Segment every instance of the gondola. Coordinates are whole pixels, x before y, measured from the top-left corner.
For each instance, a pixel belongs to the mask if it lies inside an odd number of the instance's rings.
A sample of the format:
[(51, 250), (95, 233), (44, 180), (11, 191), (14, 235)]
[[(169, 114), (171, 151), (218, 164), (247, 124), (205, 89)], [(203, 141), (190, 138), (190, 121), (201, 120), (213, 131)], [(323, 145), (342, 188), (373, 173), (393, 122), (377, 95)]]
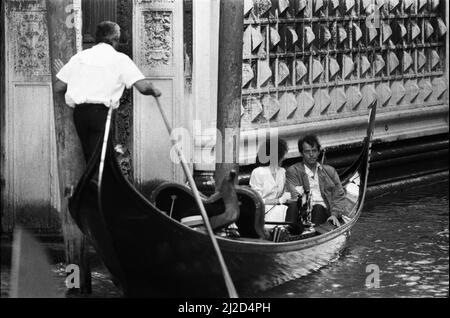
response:
[[(88, 164), (86, 170), (69, 202), (69, 213), (94, 247), (108, 269), (128, 297), (227, 297), (221, 270), (209, 237), (205, 233), (180, 222), (181, 218), (187, 216), (183, 212), (195, 213), (195, 202), (188, 186), (167, 182), (156, 182), (152, 192), (141, 193), (124, 176), (117, 161), (112, 140), (108, 139), (100, 197), (90, 182), (97, 169), (101, 151), (100, 145)], [(296, 279), (320, 268), (339, 256), (362, 210), (367, 184), (372, 136), (374, 127), (376, 108), (375, 102), (370, 108), (367, 134), (362, 143), (362, 149), (356, 161), (340, 175), (349, 208), (340, 227), (328, 226), (317, 227), (315, 232), (282, 242), (269, 241), (259, 229), (264, 207), (261, 198), (247, 186), (234, 186), (240, 205), (239, 217), (236, 221), (241, 237), (215, 236), (239, 296), (248, 297), (292, 279)], [(203, 196), (206, 205), (210, 204), (208, 215), (213, 209), (223, 210), (225, 204), (216, 193), (214, 198)], [(172, 202), (176, 195), (178, 201)], [(101, 205), (99, 210), (99, 196)]]

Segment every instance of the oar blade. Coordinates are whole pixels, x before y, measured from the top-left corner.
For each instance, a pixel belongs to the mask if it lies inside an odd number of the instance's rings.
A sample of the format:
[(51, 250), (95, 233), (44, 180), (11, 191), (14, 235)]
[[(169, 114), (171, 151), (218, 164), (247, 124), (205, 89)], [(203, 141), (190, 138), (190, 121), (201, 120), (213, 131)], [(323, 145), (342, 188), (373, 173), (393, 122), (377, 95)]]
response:
[(237, 221), (240, 214), (239, 203), (235, 188), (235, 181), (236, 175), (235, 171), (231, 171), (228, 177), (223, 180), (219, 188), (219, 191), (224, 203), (225, 207), (225, 212), (219, 215), (211, 217), (210, 218), (211, 227), (216, 230), (227, 226)]
[(20, 227), (15, 230), (12, 248), (11, 288), (10, 298), (51, 298), (62, 297), (62, 295), (58, 295), (57, 288), (57, 281), (44, 248), (32, 235)]

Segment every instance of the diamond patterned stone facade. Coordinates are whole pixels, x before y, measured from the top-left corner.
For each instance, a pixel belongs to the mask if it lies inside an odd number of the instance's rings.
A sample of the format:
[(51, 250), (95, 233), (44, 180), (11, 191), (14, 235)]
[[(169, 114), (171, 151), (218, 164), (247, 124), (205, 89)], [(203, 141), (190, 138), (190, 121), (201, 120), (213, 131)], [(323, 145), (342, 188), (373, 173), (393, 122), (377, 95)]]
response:
[(285, 125), (339, 118), (366, 114), (371, 103), (378, 101), (381, 113), (400, 109), (417, 108), (442, 104), (448, 90), (446, 78), (446, 55), (447, 27), (444, 9), (449, 5), (441, 0), (245, 0), (242, 103), (244, 113), (241, 124), (242, 128), (256, 128), (263, 124)]

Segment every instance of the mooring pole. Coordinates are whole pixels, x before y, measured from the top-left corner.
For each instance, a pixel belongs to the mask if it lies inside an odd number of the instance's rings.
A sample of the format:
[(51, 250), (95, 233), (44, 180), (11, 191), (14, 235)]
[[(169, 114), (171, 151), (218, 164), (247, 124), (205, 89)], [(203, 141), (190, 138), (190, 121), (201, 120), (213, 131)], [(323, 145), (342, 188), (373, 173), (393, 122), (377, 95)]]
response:
[(219, 34), (218, 87), (217, 122), (216, 156), (215, 177), (215, 186), (217, 191), (222, 183), (231, 170), (239, 171), (239, 144), (241, 109), (242, 61), (243, 39), (243, 0), (220, 0)]
[(68, 200), (72, 194), (77, 183), (81, 177), (85, 168), (85, 163), (80, 142), (73, 123), (73, 109), (65, 104), (64, 95), (55, 91), (54, 86), (56, 79), (56, 71), (53, 65), (58, 62), (67, 63), (71, 57), (77, 53), (74, 5), (74, 0), (47, 0), (47, 20), (49, 39), (50, 61), (52, 73), (54, 113), (59, 182), (61, 202), (61, 217), (67, 264), (74, 264), (79, 266), (80, 272), (80, 293), (91, 293), (91, 273), (88, 261), (87, 254), (89, 245), (70, 215), (68, 209)]

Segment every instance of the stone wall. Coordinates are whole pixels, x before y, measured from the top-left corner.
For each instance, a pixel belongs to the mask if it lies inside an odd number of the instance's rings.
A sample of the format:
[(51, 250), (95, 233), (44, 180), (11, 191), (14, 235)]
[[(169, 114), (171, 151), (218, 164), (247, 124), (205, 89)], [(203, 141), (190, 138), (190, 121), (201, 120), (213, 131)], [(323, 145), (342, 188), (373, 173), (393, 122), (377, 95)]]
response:
[[(375, 138), (384, 142), (414, 138), (448, 132), (448, 2), (441, 0), (375, 0), (244, 0), (243, 66), (240, 164), (254, 164), (258, 142), (268, 131), (277, 132), (279, 136), (287, 140), (289, 148), (288, 158), (299, 157), (296, 142), (299, 136), (309, 133), (317, 134), (325, 147), (355, 144), (364, 137), (369, 105), (376, 101), (378, 106), (378, 112)], [(203, 133), (198, 142), (196, 169), (210, 171), (214, 169), (214, 165), (206, 163), (214, 160), (215, 134)]]
[[(133, 29), (133, 59), (146, 77), (150, 78), (155, 86), (162, 92), (160, 103), (170, 124), (174, 128), (184, 127), (189, 119), (189, 107), (185, 107), (184, 74), (183, 23), (183, 2), (174, 0), (134, 0), (132, 17)], [(181, 167), (176, 161), (177, 157), (172, 150), (171, 140), (159, 109), (153, 96), (144, 96), (135, 90), (133, 97), (133, 173), (135, 184), (141, 185), (154, 178), (159, 178), (176, 181), (183, 181), (184, 177)]]
[[(425, 129), (433, 128), (435, 133), (443, 132), (448, 114), (448, 61), (446, 57), (447, 34), (446, 3), (438, 0), (380, 1), (361, 0), (329, 1), (247, 0), (245, 6), (243, 64), (242, 117), (241, 126), (243, 131), (273, 127), (279, 128), (280, 134), (289, 139), (302, 132), (301, 125), (313, 130), (317, 127), (324, 126), (318, 132), (329, 145), (349, 142), (335, 135), (342, 134), (346, 139), (357, 136), (361, 137), (363, 131), (348, 130), (356, 118), (364, 118), (368, 113), (368, 108), (375, 100), (378, 105), (379, 122), (385, 119), (384, 132), (377, 130), (381, 139), (414, 137)], [(410, 124), (409, 128), (401, 124), (407, 118)], [(329, 129), (335, 136), (331, 137), (322, 129)], [(406, 129), (410, 130), (408, 136), (402, 136)], [(414, 113), (422, 114), (414, 118)]]
[[(120, 101), (120, 106), (117, 111), (115, 116), (116, 120), (115, 135), (117, 143), (123, 145), (123, 155), (118, 159), (123, 172), (132, 182), (133, 178), (133, 163), (132, 159), (133, 145), (133, 131), (132, 127), (133, 123), (133, 97), (132, 90), (125, 89), (124, 93)], [(130, 17), (132, 16), (132, 2), (128, 0), (117, 0), (117, 22), (121, 28), (121, 38), (119, 50), (132, 58), (132, 54), (133, 50), (132, 45), (133, 41), (132, 20)]]
[(15, 223), (44, 232), (59, 231), (59, 194), (53, 109), (46, 10), (45, 1), (36, 0), (30, 1), (5, 1), (4, 21), (6, 26), (1, 28), (5, 33), (5, 52), (1, 62), (4, 68), (5, 95), (3, 99), (2, 116), (6, 119), (2, 123), (2, 153), (4, 150), (4, 159), (2, 163), (2, 177), (4, 181), (2, 188), (2, 230), (11, 231)]
[(283, 1), (257, 0), (246, 8), (244, 39), (243, 90), (243, 110), (242, 125), (244, 129), (258, 128), (265, 124), (273, 126), (288, 125), (364, 115), (372, 102), (378, 100), (379, 112), (385, 112), (445, 104), (447, 85), (445, 79), (445, 41), (447, 32), (443, 1), (377, 1), (375, 5), (368, 1)]

